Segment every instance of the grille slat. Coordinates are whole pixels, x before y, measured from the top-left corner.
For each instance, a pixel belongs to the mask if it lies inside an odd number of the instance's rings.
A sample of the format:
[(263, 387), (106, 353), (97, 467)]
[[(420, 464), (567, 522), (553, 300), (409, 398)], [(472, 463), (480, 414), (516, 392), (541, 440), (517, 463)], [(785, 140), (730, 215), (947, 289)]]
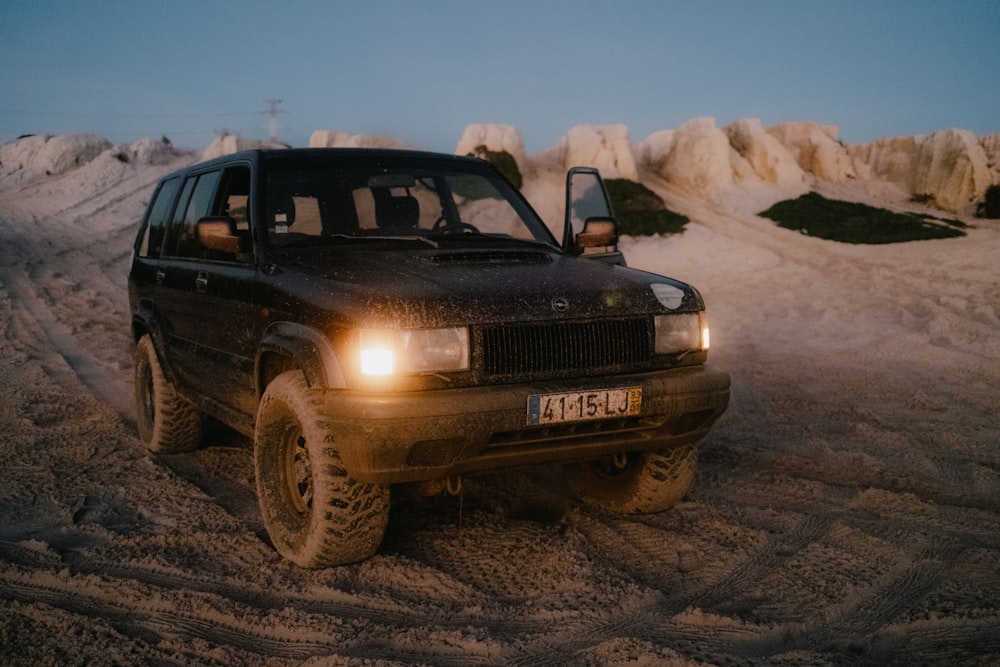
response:
[(536, 324), (526, 323), (482, 327), (483, 355), (483, 371), (490, 376), (517, 376), (585, 370), (592, 371), (604, 368), (637, 365), (647, 362), (651, 355), (651, 328), (646, 318)]

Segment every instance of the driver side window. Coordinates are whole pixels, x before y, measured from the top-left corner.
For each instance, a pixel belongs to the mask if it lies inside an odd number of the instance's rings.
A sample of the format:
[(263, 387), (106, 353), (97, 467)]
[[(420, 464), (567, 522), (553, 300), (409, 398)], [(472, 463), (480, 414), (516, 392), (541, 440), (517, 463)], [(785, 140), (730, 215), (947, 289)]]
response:
[[(228, 168), (223, 171), (213, 203), (207, 215), (231, 219), (231, 229), (240, 239), (238, 245), (242, 251), (249, 251), (252, 247), (250, 235), (249, 202), (251, 175), (249, 166), (237, 166)], [(199, 246), (200, 256), (204, 259), (220, 261), (236, 261), (237, 253), (208, 249)]]

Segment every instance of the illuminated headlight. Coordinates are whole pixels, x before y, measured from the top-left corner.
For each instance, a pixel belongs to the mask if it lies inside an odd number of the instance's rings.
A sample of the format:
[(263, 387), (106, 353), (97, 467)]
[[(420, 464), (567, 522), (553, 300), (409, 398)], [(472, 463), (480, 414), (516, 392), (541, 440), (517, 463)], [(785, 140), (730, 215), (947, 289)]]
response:
[(463, 326), (453, 328), (396, 331), (392, 330), (361, 330), (360, 335), (360, 367), (363, 374), (371, 376), (384, 376), (396, 374), (412, 374), (463, 371), (469, 369), (469, 330)]
[(668, 315), (659, 315), (655, 317), (655, 352), (659, 354), (676, 354), (682, 352), (707, 350), (709, 346), (709, 330), (704, 313), (681, 313)]

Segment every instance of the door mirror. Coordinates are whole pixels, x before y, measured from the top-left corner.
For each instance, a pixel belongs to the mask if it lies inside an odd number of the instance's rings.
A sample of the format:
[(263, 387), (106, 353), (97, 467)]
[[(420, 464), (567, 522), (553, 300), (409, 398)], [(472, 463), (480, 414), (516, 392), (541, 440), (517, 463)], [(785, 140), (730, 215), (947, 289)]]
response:
[(578, 255), (582, 254), (616, 264), (624, 264), (624, 259), (617, 247), (618, 235), (618, 225), (613, 213), (607, 192), (598, 170), (590, 167), (574, 167), (567, 172), (565, 217), (562, 242), (563, 248), (568, 253)]
[(614, 218), (607, 217), (590, 217), (585, 220), (583, 230), (576, 234), (575, 245), (582, 249), (604, 247), (614, 247), (617, 243), (617, 224)]
[(196, 236), (199, 243), (203, 248), (235, 255), (242, 251), (242, 238), (236, 230), (236, 223), (234, 219), (228, 216), (212, 216), (199, 219), (196, 226)]

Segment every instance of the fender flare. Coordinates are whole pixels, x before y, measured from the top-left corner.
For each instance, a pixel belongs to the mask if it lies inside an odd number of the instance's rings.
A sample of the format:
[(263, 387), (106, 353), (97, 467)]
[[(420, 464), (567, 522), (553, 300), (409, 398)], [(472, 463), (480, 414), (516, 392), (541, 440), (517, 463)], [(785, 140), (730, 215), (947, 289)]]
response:
[(258, 395), (264, 390), (261, 384), (262, 361), (267, 353), (277, 353), (292, 358), (303, 372), (310, 387), (333, 389), (346, 388), (346, 380), (339, 361), (328, 338), (315, 329), (299, 323), (283, 321), (272, 323), (264, 332), (255, 363), (255, 382)]
[(167, 353), (168, 347), (165, 333), (162, 328), (154, 310), (150, 304), (142, 304), (132, 318), (132, 332), (133, 344), (137, 344), (142, 335), (148, 334), (152, 340), (154, 350), (159, 360), (160, 365), (167, 380), (176, 386), (177, 378)]

